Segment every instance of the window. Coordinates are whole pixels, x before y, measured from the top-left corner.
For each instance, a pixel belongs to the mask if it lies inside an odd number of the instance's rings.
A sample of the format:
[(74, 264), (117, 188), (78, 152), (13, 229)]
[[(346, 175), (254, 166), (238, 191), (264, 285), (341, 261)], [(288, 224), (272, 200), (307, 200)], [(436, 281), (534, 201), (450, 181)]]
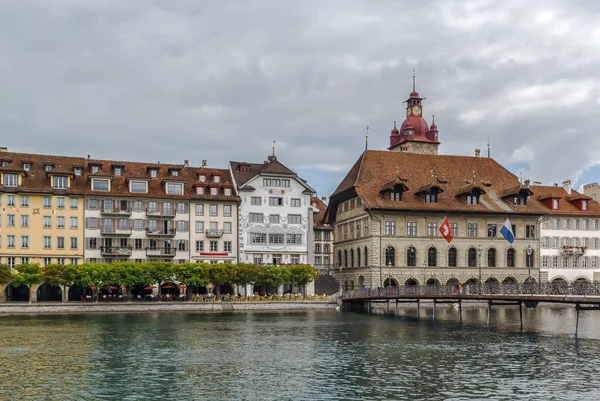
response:
[[(412, 267), (416, 266), (416, 251), (414, 247), (409, 247), (407, 250), (407, 266), (411, 266)], [(365, 248), (365, 260), (366, 258), (366, 249), (368, 248)]]
[(287, 244), (294, 244), (298, 245), (302, 244), (302, 235), (300, 234), (287, 234), (287, 241), (286, 239)]
[(177, 213), (182, 214), (186, 214), (186, 204), (184, 203), (177, 203)]
[(141, 219), (135, 219), (134, 222), (134, 230), (139, 231), (143, 230), (143, 220)]
[(28, 226), (29, 228), (29, 216), (27, 215), (21, 215), (21, 227), (27, 228)]
[(279, 179), (272, 179), (272, 186), (277, 187), (281, 187), (281, 180)]
[(553, 237), (552, 240), (552, 247), (555, 248), (559, 248), (559, 237)]
[(166, 187), (166, 192), (167, 194), (178, 195), (183, 195), (183, 184), (181, 183), (175, 183), (167, 182)]
[(52, 258), (48, 257), (44, 257), (43, 260), (43, 265), (46, 266), (52, 263)]
[(68, 181), (67, 177), (63, 176), (54, 176), (53, 179), (53, 185), (54, 189), (67, 189), (68, 187), (67, 183)]
[(198, 233), (202, 233), (204, 230), (204, 222), (200, 221), (196, 221), (195, 224), (195, 232)]
[(274, 254), (273, 253), (272, 258), (273, 265), (280, 265), (282, 262), (282, 255), (280, 254)]
[(203, 195), (204, 193), (204, 188), (199, 186), (197, 187), (196, 188), (196, 194), (198, 194)]
[(43, 236), (43, 248), (46, 249), (51, 249), (51, 237), (49, 236)]
[(296, 198), (292, 198), (291, 201), (291, 206), (294, 207), (301, 207), (301, 199)]
[(562, 219), (560, 220), (561, 226), (561, 228), (564, 229), (568, 229), (568, 219)]
[(147, 182), (145, 181), (132, 181), (134, 180), (130, 181), (130, 192), (137, 193), (147, 193)]
[(43, 208), (51, 208), (52, 204), (51, 199), (51, 197), (45, 196), (43, 198)]
[(7, 215), (7, 221), (6, 226), (9, 227), (15, 227), (15, 215)]
[(431, 237), (433, 237), (437, 236), (438, 231), (437, 227), (437, 223), (429, 222), (427, 224), (427, 235)]
[(63, 249), (65, 248), (65, 244), (64, 237), (57, 237), (57, 249)]
[(427, 193), (425, 196), (425, 202), (428, 203), (437, 203), (438, 194), (436, 193)]
[(70, 248), (73, 249), (77, 249), (78, 247), (78, 238), (76, 237), (71, 237), (70, 240)]
[(18, 183), (18, 175), (16, 174), (11, 174), (5, 173), (4, 176), (4, 186), (7, 187), (17, 187)]
[(150, 172), (150, 177), (155, 178), (158, 176), (158, 170), (156, 169), (151, 169), (149, 170)]
[(231, 217), (232, 215), (232, 206), (230, 205), (224, 205), (223, 208), (223, 216), (226, 217)]
[(82, 169), (80, 168), (74, 168), (74, 174), (78, 176), (80, 176), (82, 173)]
[(195, 246), (195, 248), (196, 252), (203, 252), (204, 250), (204, 241), (196, 241)]
[(280, 222), (280, 217), (279, 215), (275, 215), (271, 214), (270, 216), (269, 214), (269, 223), (272, 224), (279, 224)]
[(452, 267), (456, 267), (457, 265), (457, 252), (456, 248), (452, 247), (448, 250), (448, 266)]
[(186, 241), (182, 240), (179, 240), (177, 246), (179, 251), (186, 251)]
[(78, 228), (78, 217), (70, 217), (70, 227), (71, 229), (75, 229)]
[(581, 210), (586, 211), (588, 210), (588, 201), (586, 200), (582, 200), (582, 205), (581, 203), (582, 207)]
[[(300, 255), (298, 254), (291, 254), (290, 256), (290, 260), (291, 264), (299, 264), (300, 262)], [(283, 181), (285, 181), (284, 179)]]
[(264, 178), (263, 181), (263, 186), (268, 187), (272, 186), (271, 185), (271, 179)]
[(251, 197), (251, 205), (256, 206), (260, 206), (261, 204), (261, 197)]
[(210, 241), (210, 252), (217, 252), (218, 250), (218, 241)]
[(288, 217), (288, 223), (291, 224), (301, 224), (302, 220), (302, 216), (297, 214), (289, 214)]
[(497, 235), (497, 225), (495, 224), (488, 224), (487, 227), (487, 237), (490, 238), (495, 238)]
[(98, 200), (96, 199), (90, 199), (88, 202), (88, 206), (89, 210), (98, 210)]
[(65, 217), (63, 216), (57, 216), (56, 219), (56, 227), (59, 228), (65, 228)]
[(269, 239), (269, 244), (283, 244), (284, 242), (284, 234), (270, 234), (268, 235)]
[(198, 216), (203, 216), (204, 214), (204, 205), (202, 204), (196, 204), (195, 207), (195, 215)]
[(519, 196), (515, 196), (514, 198), (513, 196), (513, 205), (526, 205), (526, 197)]
[(88, 248), (93, 250), (96, 249), (97, 249), (97, 239), (95, 238), (89, 238), (88, 241)]
[(468, 237), (474, 238), (478, 236), (477, 229), (478, 231), (478, 224), (476, 223), (468, 223)]
[(7, 248), (15, 248), (16, 244), (14, 243), (16, 242), (15, 237), (14, 235), (8, 235), (6, 236), (7, 240)]
[(177, 221), (176, 222), (176, 231), (179, 232), (187, 232), (186, 221), (184, 220), (179, 220)]
[(15, 195), (8, 195), (6, 196), (7, 202), (7, 206), (15, 206)]
[(211, 188), (210, 189), (210, 195), (215, 196), (218, 194), (218, 188), (213, 187)]
[(314, 245), (314, 250), (315, 254), (319, 254), (323, 252), (321, 252), (322, 247), (321, 249), (321, 244), (318, 243)]
[(171, 170), (171, 176), (179, 176), (179, 170)]
[(323, 253), (329, 253), (331, 252), (330, 248), (330, 244), (324, 244), (323, 247)]
[(507, 267), (515, 267), (515, 250), (512, 248), (511, 248), (507, 250)]
[(232, 253), (232, 242), (230, 241), (225, 241), (224, 244), (224, 252)]
[(458, 235), (458, 223), (451, 223), (451, 227), (453, 232), (453, 237), (455, 237), (455, 239)]
[(488, 267), (496, 267), (496, 251), (494, 248), (491, 248), (487, 251)]
[(29, 196), (27, 195), (21, 195), (20, 199), (21, 207), (29, 207)]
[(29, 236), (25, 235), (22, 235), (21, 238), (21, 248), (29, 248)]
[(581, 229), (585, 230), (589, 230), (589, 220), (585, 219), (583, 221), (582, 219)]
[(26, 171), (30, 171), (31, 165), (30, 163), (24, 163), (23, 165), (23, 169)]
[(279, 197), (269, 197), (269, 206), (283, 206), (283, 198)]
[(65, 263), (65, 258), (63, 257), (58, 257), (57, 260), (57, 264), (64, 265)]
[(223, 225), (223, 230), (224, 234), (231, 234), (232, 232), (232, 223), (230, 222), (224, 222)]
[(559, 209), (559, 200), (557, 199), (552, 199), (552, 209)]
[(78, 208), (78, 199), (76, 198), (69, 198), (69, 206), (71, 210), (79, 209)]
[(417, 234), (417, 223), (415, 222), (407, 222), (407, 236), (416, 236)]
[(259, 213), (250, 213), (249, 215), (249, 219), (251, 223), (263, 223), (263, 214)]
[(475, 205), (479, 204), (479, 195), (468, 194), (466, 197), (467, 204), (471, 205)]
[(477, 251), (475, 248), (471, 247), (468, 251), (468, 266), (471, 267), (476, 267), (477, 265)]
[(562, 267), (564, 268), (568, 268), (568, 257), (564, 256), (563, 258), (562, 256)]
[(543, 248), (549, 248), (549, 237), (542, 237), (541, 242), (542, 249)]
[(57, 209), (64, 209), (65, 207), (65, 198), (63, 197), (60, 197), (56, 198), (56, 205)]
[(225, 188), (224, 191), (224, 195), (227, 196), (231, 196), (231, 189), (229, 188)]
[(51, 216), (43, 216), (43, 228), (51, 228)]
[(142, 239), (138, 238), (134, 240), (134, 248), (137, 250), (141, 250), (142, 248)]
[(552, 259), (552, 266), (553, 268), (557, 268), (558, 266), (558, 261), (559, 257), (557, 256), (553, 256)]
[(535, 238), (535, 225), (526, 225), (526, 238)]
[(391, 191), (390, 194), (390, 200), (395, 201), (402, 201), (402, 192)]
[(109, 191), (109, 187), (110, 187), (108, 179), (92, 179), (92, 190), (97, 191)]
[(263, 256), (259, 254), (255, 254), (254, 256), (253, 254), (253, 263), (256, 265), (263, 265)]
[(428, 250), (428, 266), (433, 267), (437, 266), (437, 249), (434, 247), (430, 247)]
[(267, 237), (266, 233), (250, 233), (250, 243), (253, 244), (266, 244), (266, 241)]
[(386, 221), (385, 224), (385, 234), (391, 236), (395, 236), (396, 234), (396, 222), (394, 221)]
[(551, 220), (552, 228), (555, 229), (559, 229), (559, 219), (555, 218), (552, 218)]
[(209, 215), (212, 216), (218, 216), (218, 205), (214, 204), (211, 204), (209, 207)]

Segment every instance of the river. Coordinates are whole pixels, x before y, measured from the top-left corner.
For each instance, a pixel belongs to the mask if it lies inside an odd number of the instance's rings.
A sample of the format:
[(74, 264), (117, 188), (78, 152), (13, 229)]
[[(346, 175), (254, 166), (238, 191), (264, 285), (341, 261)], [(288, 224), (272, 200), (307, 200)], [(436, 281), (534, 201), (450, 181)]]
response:
[(282, 400), (454, 400), (477, 399), (514, 400), (600, 400), (600, 312), (581, 312), (579, 340), (573, 338), (575, 311), (570, 307), (541, 307), (524, 311), (525, 330), (520, 331), (518, 311), (513, 308), (494, 308), (491, 327), (486, 327), (486, 309), (465, 308), (463, 324), (459, 323), (456, 309), (438, 308), (434, 322), (430, 309), (422, 309), (420, 318), (416, 318), (416, 309), (401, 309), (396, 317), (329, 311), (275, 312), (107, 314), (0, 316), (0, 400)]

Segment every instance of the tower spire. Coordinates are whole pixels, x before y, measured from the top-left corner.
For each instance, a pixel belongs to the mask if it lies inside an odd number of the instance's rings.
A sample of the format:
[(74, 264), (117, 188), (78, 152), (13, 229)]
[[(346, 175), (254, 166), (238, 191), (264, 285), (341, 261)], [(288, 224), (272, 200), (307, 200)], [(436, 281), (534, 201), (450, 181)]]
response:
[(492, 157), (490, 156), (491, 152), (491, 146), (489, 137), (489, 133), (488, 135), (487, 148), (488, 158)]
[(272, 155), (274, 158), (275, 154), (275, 141), (273, 141), (272, 151)]
[(368, 149), (368, 140), (369, 126), (366, 127), (365, 142), (365, 151), (369, 150)]
[(413, 92), (416, 91), (416, 84), (415, 69), (413, 69), (413, 78), (412, 76), (413, 82)]

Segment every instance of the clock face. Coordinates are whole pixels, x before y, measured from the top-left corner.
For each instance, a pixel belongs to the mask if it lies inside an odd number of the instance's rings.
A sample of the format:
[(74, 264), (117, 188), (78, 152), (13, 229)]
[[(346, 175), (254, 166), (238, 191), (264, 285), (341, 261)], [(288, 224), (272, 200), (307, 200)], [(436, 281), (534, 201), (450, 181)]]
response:
[(421, 113), (421, 108), (419, 106), (415, 106), (414, 108), (413, 106), (412, 113), (415, 115), (419, 116)]

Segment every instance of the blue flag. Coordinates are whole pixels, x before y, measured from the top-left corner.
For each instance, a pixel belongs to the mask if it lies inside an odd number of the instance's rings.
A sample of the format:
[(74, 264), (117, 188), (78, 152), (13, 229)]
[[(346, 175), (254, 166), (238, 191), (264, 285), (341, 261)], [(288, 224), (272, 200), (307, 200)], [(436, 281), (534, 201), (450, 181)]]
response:
[(500, 232), (507, 241), (512, 244), (513, 243), (515, 239), (514, 234), (512, 231), (512, 227), (508, 218), (507, 218), (504, 223), (500, 230)]

